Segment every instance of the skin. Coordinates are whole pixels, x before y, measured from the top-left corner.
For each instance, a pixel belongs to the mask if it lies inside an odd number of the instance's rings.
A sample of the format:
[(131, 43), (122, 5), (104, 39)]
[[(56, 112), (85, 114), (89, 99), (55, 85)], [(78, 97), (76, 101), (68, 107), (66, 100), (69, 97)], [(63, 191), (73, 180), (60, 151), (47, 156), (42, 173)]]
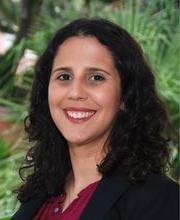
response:
[[(72, 172), (69, 174), (65, 188), (71, 195), (69, 199), (65, 201), (64, 210), (76, 196), (78, 192), (91, 183), (99, 180), (102, 176), (97, 170), (96, 164), (98, 164), (104, 157), (106, 152), (103, 146), (110, 132), (113, 121), (120, 107), (121, 93), (121, 83), (118, 71), (115, 67), (110, 51), (94, 37), (87, 37), (79, 36), (77, 37), (71, 37), (64, 41), (62, 45), (58, 49), (57, 53), (55, 57), (49, 84), (48, 98), (51, 115), (56, 126), (66, 139), (68, 144), (72, 166)], [(82, 107), (95, 110), (96, 112), (89, 120), (82, 123), (74, 123), (69, 120), (63, 111), (63, 109), (68, 107)]]

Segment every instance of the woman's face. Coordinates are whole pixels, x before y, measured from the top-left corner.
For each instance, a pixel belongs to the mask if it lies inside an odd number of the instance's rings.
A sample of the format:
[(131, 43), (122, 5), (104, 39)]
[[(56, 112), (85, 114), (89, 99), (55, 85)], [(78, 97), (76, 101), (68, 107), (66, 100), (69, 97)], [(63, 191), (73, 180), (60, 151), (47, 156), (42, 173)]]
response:
[(90, 143), (99, 143), (107, 138), (111, 129), (113, 120), (120, 106), (121, 83), (119, 75), (114, 65), (112, 56), (108, 49), (103, 45), (94, 37), (87, 37), (79, 36), (77, 37), (71, 37), (64, 41), (64, 43), (59, 47), (54, 61), (49, 84), (48, 99), (51, 115), (54, 122), (69, 144), (80, 145), (84, 145)]

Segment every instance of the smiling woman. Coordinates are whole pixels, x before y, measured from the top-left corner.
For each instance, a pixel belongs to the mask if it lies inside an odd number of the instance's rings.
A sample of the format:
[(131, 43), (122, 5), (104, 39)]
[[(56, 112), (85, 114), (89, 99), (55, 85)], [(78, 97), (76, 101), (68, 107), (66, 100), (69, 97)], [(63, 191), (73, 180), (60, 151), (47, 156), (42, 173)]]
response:
[(119, 110), (120, 106), (120, 77), (114, 65), (112, 56), (108, 49), (104, 46), (94, 37), (77, 36), (69, 38), (60, 46), (53, 63), (52, 72), (49, 83), (49, 94), (48, 98), (51, 115), (58, 129), (63, 135), (68, 142), (68, 146), (72, 145), (70, 149), (72, 149), (74, 145), (86, 145), (90, 151), (94, 146), (98, 150), (102, 148), (102, 142), (108, 137), (111, 130), (112, 122)]
[(144, 58), (140, 47), (127, 31), (109, 21), (101, 19), (79, 19), (61, 28), (55, 35), (36, 65), (36, 71), (32, 89), (30, 109), (25, 128), (33, 145), (26, 155), (26, 163), (19, 171), (32, 170), (25, 180), (24, 184), (18, 189), (18, 198), (22, 205), (12, 218), (14, 220), (54, 220), (58, 219), (67, 220), (157, 220), (178, 220), (178, 185), (164, 174), (169, 162), (169, 152), (167, 139), (165, 135), (167, 116), (163, 104), (156, 94), (153, 73)]

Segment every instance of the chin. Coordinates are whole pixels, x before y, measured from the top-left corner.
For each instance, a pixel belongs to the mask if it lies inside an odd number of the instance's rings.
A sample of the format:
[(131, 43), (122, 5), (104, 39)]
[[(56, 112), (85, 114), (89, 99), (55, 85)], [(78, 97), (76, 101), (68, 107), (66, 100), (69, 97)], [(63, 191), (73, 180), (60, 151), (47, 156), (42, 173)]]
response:
[(90, 141), (91, 140), (86, 139), (84, 139), (80, 138), (82, 139), (77, 139), (77, 136), (76, 138), (72, 139), (74, 138), (66, 138), (68, 144), (73, 145), (80, 146), (88, 144)]

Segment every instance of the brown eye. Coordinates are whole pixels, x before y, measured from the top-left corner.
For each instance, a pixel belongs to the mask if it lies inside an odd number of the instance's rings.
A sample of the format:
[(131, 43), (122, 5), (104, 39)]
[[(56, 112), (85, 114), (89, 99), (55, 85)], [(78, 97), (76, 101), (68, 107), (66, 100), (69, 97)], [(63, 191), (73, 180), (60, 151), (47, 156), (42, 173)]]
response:
[(62, 82), (63, 81), (71, 80), (71, 76), (70, 75), (65, 73), (66, 74), (60, 74), (62, 75), (58, 76), (58, 80), (59, 78)]
[(102, 76), (98, 74), (91, 76), (91, 79), (94, 81), (102, 81), (106, 79)]

